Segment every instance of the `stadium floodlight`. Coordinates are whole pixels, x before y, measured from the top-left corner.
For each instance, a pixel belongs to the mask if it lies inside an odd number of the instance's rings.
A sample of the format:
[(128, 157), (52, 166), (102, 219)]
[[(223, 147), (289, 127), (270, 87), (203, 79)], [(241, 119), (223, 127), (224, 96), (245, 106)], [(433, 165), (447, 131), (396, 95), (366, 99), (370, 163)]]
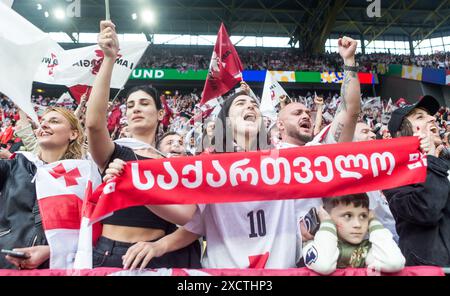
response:
[(50, 12), (46, 11), (44, 13), (45, 18), (48, 18), (49, 17), (49, 13)]
[(42, 10), (42, 4), (38, 3), (37, 2), (36, 8), (37, 6), (37, 10)]
[(64, 10), (60, 8), (56, 8), (55, 10), (54, 8), (53, 14), (56, 19), (62, 20), (64, 19), (66, 15), (65, 16), (65, 12)]
[(131, 15), (133, 20), (136, 20), (137, 19), (137, 15), (138, 14), (134, 13)]
[(155, 21), (155, 15), (153, 11), (149, 10), (144, 10), (143, 12), (142, 10), (141, 16), (142, 22), (146, 23), (147, 24), (153, 24)]

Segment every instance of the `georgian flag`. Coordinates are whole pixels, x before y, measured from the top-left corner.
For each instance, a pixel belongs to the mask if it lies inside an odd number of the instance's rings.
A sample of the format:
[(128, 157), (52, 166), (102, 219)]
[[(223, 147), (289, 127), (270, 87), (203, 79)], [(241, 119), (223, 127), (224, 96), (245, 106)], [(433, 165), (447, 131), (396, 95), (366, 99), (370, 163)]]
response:
[(87, 227), (87, 224), (81, 228), (83, 203), (97, 186), (101, 184), (101, 179), (96, 166), (91, 160), (64, 160), (49, 164), (37, 165), (36, 181), (36, 192), (43, 226), (50, 248), (50, 268), (67, 269), (75, 268), (79, 269), (84, 268), (92, 268), (92, 250), (93, 232), (92, 227)]
[[(78, 84), (92, 86), (96, 76), (104, 59), (104, 53), (98, 45), (90, 46), (67, 50), (52, 48), (43, 56), (38, 70), (33, 80), (43, 83), (57, 85), (64, 85), (70, 87)], [(120, 89), (127, 81), (132, 71), (136, 66), (148, 46), (148, 42), (124, 42), (120, 44), (120, 50), (113, 70), (110, 87)]]

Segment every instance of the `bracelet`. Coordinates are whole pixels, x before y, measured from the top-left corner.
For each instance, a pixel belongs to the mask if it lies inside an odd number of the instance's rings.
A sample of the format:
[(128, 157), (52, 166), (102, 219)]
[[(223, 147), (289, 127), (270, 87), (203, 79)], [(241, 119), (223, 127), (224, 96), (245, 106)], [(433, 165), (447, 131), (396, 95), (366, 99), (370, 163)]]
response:
[(358, 66), (352, 66), (344, 65), (344, 71), (358, 72), (359, 69)]

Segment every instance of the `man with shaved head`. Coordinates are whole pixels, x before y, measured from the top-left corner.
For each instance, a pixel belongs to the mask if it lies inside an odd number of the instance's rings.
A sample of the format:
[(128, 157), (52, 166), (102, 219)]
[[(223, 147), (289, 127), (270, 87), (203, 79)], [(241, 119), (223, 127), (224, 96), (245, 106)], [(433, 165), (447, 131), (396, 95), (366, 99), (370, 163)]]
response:
[(355, 54), (357, 42), (350, 38), (344, 37), (339, 40), (339, 52), (344, 60), (344, 77), (341, 89), (341, 102), (339, 106), (334, 119), (330, 125), (325, 128), (313, 139), (313, 126), (310, 111), (304, 104), (298, 103), (291, 103), (286, 106), (280, 111), (277, 124), (282, 140), (278, 148), (284, 148), (307, 145), (328, 144), (342, 142), (352, 142), (356, 124), (360, 111), (360, 87), (355, 59)]
[[(356, 124), (360, 111), (360, 87), (355, 59), (355, 53), (357, 45), (357, 41), (347, 37), (342, 37), (338, 42), (340, 55), (344, 60), (344, 77), (341, 89), (341, 102), (332, 123), (321, 131), (314, 139), (313, 136), (313, 123), (311, 117), (311, 110), (301, 103), (293, 102), (285, 106), (279, 113), (277, 124), (281, 138), (281, 142), (277, 146), (278, 149), (310, 145), (328, 144), (342, 142), (351, 142), (353, 138)], [(302, 222), (301, 227), (302, 236), (303, 240), (308, 240), (313, 238), (306, 230), (305, 226)], [(310, 206), (315, 202), (317, 206), (322, 204), (320, 197), (316, 199), (312, 199), (304, 206)], [(320, 196), (320, 191), (317, 195)]]
[(302, 103), (293, 102), (289, 104), (280, 111), (278, 119), (277, 124), (283, 143), (288, 143), (292, 145), (299, 146), (303, 146), (309, 142), (313, 139), (313, 131), (312, 120), (310, 114), (311, 111)]

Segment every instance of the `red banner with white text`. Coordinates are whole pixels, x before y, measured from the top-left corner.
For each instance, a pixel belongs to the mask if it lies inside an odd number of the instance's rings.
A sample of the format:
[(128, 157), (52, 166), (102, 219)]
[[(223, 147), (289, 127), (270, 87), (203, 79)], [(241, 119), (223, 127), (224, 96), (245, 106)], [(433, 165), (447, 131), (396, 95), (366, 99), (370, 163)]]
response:
[(287, 149), (234, 153), (213, 154), (190, 157), (136, 161), (127, 163), (122, 175), (99, 187), (90, 200), (85, 216), (94, 222), (122, 208), (150, 204), (201, 204), (309, 198), (320, 197), (328, 197), (393, 188), (409, 184), (425, 182), (426, 174), (426, 158), (418, 150), (419, 142), (417, 137), (406, 137), (397, 139), (291, 148)]

